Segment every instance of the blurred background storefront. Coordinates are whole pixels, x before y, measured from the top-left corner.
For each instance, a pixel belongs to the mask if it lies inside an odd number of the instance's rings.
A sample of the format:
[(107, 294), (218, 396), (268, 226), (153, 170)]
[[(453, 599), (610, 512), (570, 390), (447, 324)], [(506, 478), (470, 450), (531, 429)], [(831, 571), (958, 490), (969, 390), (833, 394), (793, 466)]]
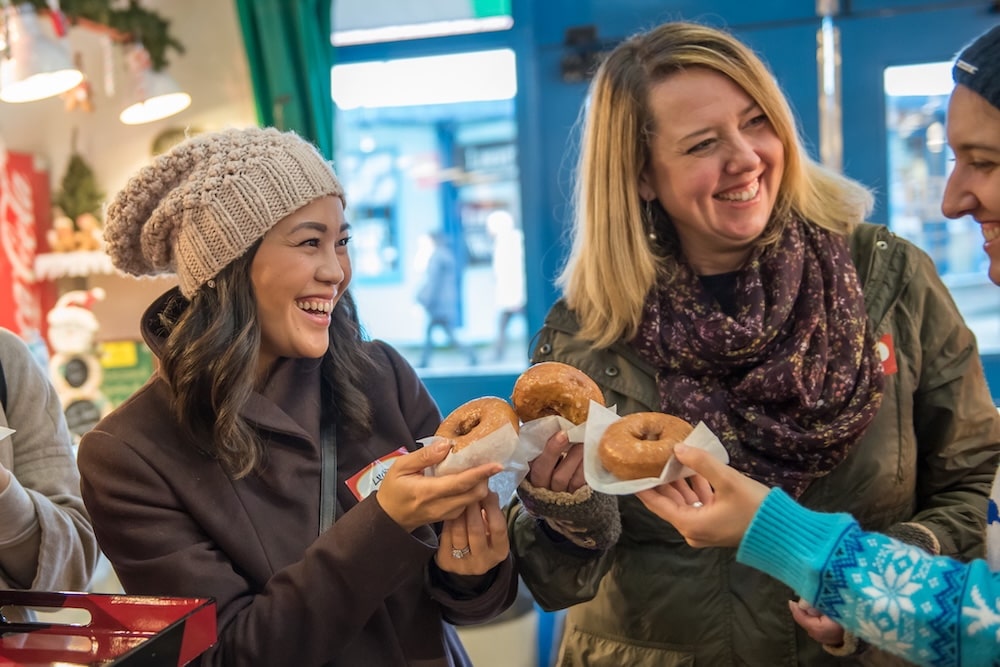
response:
[(169, 279), (139, 282), (116, 275), (100, 251), (53, 253), (52, 235), (61, 220), (51, 206), (63, 193), (75, 159), (88, 165), (98, 194), (105, 199), (156, 152), (186, 135), (230, 125), (269, 124), (300, 131), (331, 156), (348, 192), (356, 292), (367, 333), (398, 346), (424, 379), (444, 412), (477, 395), (509, 395), (515, 376), (528, 364), (531, 336), (558, 295), (553, 283), (566, 253), (577, 123), (590, 74), (604, 51), (635, 30), (672, 18), (694, 19), (729, 28), (763, 55), (792, 102), (806, 143), (815, 156), (872, 187), (878, 200), (873, 217), (928, 250), (980, 340), (992, 386), (999, 387), (1000, 296), (986, 286), (978, 230), (972, 220), (946, 221), (937, 207), (951, 159), (943, 140), (950, 59), (959, 46), (998, 16), (986, 1), (870, 0), (810, 3), (788, 0), (753, 7), (737, 2), (467, 0), (425, 3), (382, 0), (322, 2), (147, 0), (140, 7), (165, 21), (150, 39), (151, 62), (189, 96), (190, 104), (175, 114), (142, 124), (124, 124), (119, 112), (134, 96), (135, 46), (129, 35), (89, 22), (70, 23), (64, 39), (85, 77), (82, 85), (56, 97), (25, 103), (0, 103), (0, 137), (11, 156), (25, 155), (45, 185), (28, 227), (6, 238), (32, 239), (34, 247), (7, 242), (7, 266), (33, 267), (10, 273), (36, 324), (24, 324), (26, 337), (45, 336), (44, 315), (65, 291), (101, 287), (109, 297), (93, 305), (100, 343), (115, 343), (110, 378), (140, 376), (149, 365), (141, 349), (126, 349), (138, 336), (138, 313), (171, 283)]
[[(730, 29), (764, 56), (791, 102), (811, 154), (873, 188), (878, 203), (872, 218), (917, 243), (931, 255), (979, 340), (994, 396), (1000, 399), (1000, 293), (986, 283), (979, 230), (971, 219), (946, 221), (938, 206), (951, 163), (944, 135), (950, 78), (947, 64), (963, 43), (1000, 19), (1000, 4), (986, 0), (872, 0), (748, 3), (737, 0), (316, 0), (145, 0), (139, 3), (95, 0), (102, 10), (152, 14), (144, 58), (129, 30), (92, 21), (68, 21), (61, 39), (85, 78), (61, 95), (28, 102), (0, 102), (0, 137), (4, 162), (0, 263), (3, 323), (34, 342), (41, 355), (54, 355), (44, 319), (62, 294), (99, 288), (105, 296), (88, 304), (98, 324), (93, 352), (103, 365), (102, 399), (114, 404), (143, 382), (153, 365), (138, 336), (138, 317), (149, 302), (174, 283), (171, 278), (138, 281), (115, 274), (99, 249), (60, 244), (65, 220), (53, 207), (69, 191), (92, 195), (100, 206), (150, 157), (187, 135), (233, 125), (268, 124), (301, 132), (331, 157), (347, 191), (355, 292), (367, 334), (395, 344), (415, 367), (445, 413), (466, 400), (483, 395), (509, 396), (514, 380), (528, 364), (532, 336), (558, 295), (554, 282), (567, 251), (577, 122), (590, 75), (605, 51), (633, 32), (670, 19), (691, 19)], [(128, 125), (119, 113), (136, 96), (133, 78), (156, 71), (189, 96), (188, 107), (149, 122)], [(35, 0), (44, 35), (58, 37), (47, 0)], [(543, 647), (554, 629), (544, 614), (536, 632)], [(88, 5), (63, 0), (64, 14)]]

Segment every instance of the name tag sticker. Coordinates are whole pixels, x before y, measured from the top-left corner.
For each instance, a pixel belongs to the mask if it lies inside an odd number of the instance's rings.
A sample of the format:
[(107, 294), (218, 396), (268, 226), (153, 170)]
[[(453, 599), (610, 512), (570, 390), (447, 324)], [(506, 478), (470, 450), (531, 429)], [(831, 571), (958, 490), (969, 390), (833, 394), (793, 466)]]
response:
[(408, 453), (405, 447), (400, 448), (376, 460), (371, 463), (346, 481), (347, 485), (355, 497), (360, 501), (378, 489), (386, 473), (397, 458)]
[(895, 374), (898, 370), (895, 353), (893, 339), (891, 334), (884, 334), (878, 343), (877, 348), (884, 375), (890, 375)]

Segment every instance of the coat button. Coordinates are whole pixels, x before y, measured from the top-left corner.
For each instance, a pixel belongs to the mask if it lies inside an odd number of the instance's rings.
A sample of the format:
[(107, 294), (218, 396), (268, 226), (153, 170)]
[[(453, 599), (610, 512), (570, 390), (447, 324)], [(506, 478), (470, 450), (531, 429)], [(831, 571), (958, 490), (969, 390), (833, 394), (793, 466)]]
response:
[(538, 352), (544, 355), (550, 354), (552, 350), (552, 347), (550, 343), (544, 343), (539, 347)]
[(610, 377), (616, 377), (619, 373), (618, 367), (610, 366), (605, 369), (605, 374)]
[(881, 250), (885, 250), (888, 246), (887, 242), (883, 240), (880, 240), (876, 242), (876, 247)]

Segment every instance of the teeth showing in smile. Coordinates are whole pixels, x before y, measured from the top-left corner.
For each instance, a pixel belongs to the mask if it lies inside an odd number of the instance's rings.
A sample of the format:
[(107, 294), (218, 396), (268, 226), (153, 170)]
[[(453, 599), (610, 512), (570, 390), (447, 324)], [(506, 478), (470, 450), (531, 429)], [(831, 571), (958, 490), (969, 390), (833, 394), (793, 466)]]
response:
[(991, 223), (989, 224), (985, 223), (981, 225), (982, 235), (986, 241), (992, 241), (1000, 237), (1000, 223)]
[(327, 314), (332, 311), (332, 303), (328, 301), (296, 301), (296, 306), (302, 310), (314, 312), (319, 312)]
[(759, 180), (756, 180), (744, 190), (740, 191), (723, 193), (716, 195), (716, 198), (727, 201), (748, 201), (754, 198), (758, 192), (760, 184)]

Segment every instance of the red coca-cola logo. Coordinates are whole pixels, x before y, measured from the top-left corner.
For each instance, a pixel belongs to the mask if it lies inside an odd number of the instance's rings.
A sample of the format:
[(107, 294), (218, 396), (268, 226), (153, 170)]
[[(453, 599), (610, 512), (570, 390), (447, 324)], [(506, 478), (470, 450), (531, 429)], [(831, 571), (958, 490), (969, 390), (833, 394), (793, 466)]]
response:
[(4, 296), (12, 301), (15, 328), (20, 331), (38, 328), (41, 321), (41, 314), (32, 286), (34, 281), (33, 265), (37, 250), (32, 185), (27, 175), (12, 165), (7, 151), (0, 147), (0, 255), (0, 264), (5, 264), (9, 273), (7, 282), (10, 286), (10, 293)]

